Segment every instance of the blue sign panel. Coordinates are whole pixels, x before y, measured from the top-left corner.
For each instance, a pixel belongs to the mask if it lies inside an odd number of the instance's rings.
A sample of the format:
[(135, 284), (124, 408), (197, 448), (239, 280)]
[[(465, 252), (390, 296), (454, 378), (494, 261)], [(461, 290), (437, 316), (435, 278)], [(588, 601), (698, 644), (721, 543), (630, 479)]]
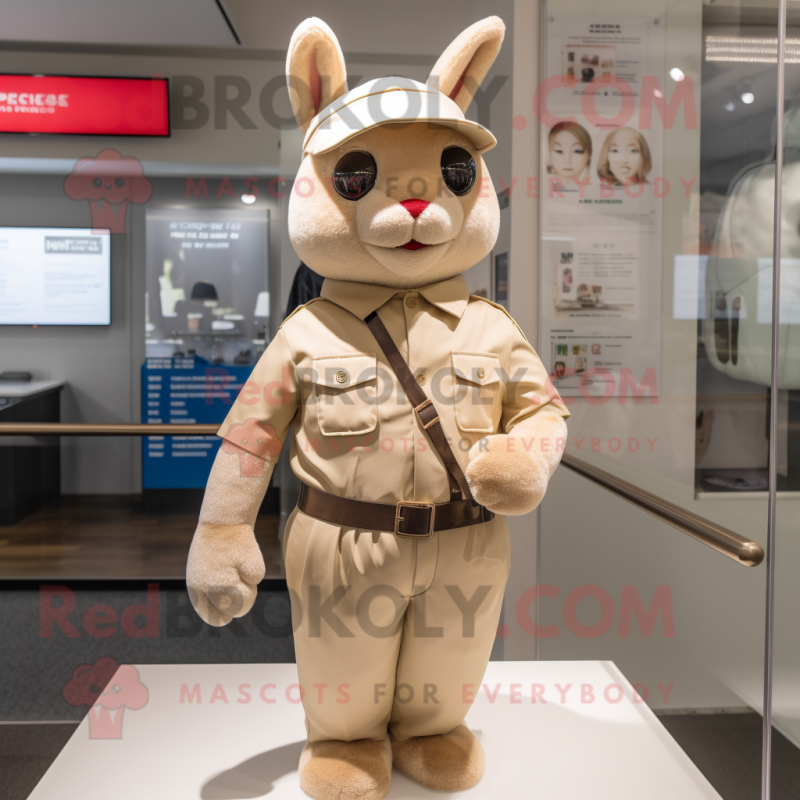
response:
[[(253, 368), (249, 366), (212, 365), (200, 357), (184, 357), (147, 358), (142, 368), (142, 421), (151, 424), (204, 424), (221, 423)], [(215, 456), (222, 440), (216, 436), (147, 436), (142, 438), (143, 450), (143, 488), (148, 489), (185, 488), (205, 488)]]

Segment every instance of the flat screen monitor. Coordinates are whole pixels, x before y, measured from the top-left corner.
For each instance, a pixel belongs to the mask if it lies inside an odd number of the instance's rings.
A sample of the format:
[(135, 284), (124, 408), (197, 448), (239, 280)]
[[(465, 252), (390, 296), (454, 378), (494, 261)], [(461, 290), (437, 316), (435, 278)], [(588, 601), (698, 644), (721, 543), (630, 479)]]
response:
[(97, 326), (110, 325), (110, 230), (83, 228), (0, 227), (0, 325), (66, 325)]

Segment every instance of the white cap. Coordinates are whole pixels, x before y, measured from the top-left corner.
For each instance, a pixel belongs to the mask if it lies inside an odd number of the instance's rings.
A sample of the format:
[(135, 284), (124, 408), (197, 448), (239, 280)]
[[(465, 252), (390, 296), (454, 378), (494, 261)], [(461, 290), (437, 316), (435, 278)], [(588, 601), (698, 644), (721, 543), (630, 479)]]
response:
[(383, 124), (395, 122), (429, 122), (456, 130), (470, 140), (478, 153), (483, 153), (496, 145), (496, 139), (488, 129), (466, 118), (458, 105), (437, 89), (410, 79), (399, 77), (385, 77), (370, 81), (342, 95), (319, 112), (312, 120), (307, 130), (303, 145), (303, 155), (324, 153), (365, 131)]

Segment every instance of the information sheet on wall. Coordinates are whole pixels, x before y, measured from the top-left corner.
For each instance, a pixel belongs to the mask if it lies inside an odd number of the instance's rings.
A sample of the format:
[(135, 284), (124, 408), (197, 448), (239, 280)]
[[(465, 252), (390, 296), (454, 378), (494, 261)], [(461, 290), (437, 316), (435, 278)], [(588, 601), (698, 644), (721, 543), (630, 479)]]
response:
[(670, 185), (663, 179), (663, 126), (658, 105), (663, 103), (663, 27), (653, 17), (547, 15), (543, 82), (540, 88), (540, 118), (543, 127), (539, 191), (542, 220), (541, 276), (542, 344), (549, 343), (552, 381), (562, 395), (605, 396), (624, 394), (627, 387), (647, 385), (650, 396), (656, 395), (660, 365), (660, 330), (648, 322), (660, 316), (662, 225), (662, 203)]

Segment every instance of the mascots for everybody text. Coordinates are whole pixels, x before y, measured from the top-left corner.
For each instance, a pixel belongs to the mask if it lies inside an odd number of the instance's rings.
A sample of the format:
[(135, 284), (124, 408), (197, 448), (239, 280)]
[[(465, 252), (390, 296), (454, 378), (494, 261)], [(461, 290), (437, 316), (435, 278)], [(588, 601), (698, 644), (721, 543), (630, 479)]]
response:
[(188, 587), (195, 609), (210, 625), (223, 625), (251, 609), (265, 568), (252, 528), (284, 439), (291, 434), (291, 467), (304, 483), (299, 502), (285, 526), (284, 554), (288, 586), (292, 593), (297, 667), (304, 694), (307, 740), (299, 765), (300, 785), (311, 798), (378, 800), (389, 790), (392, 766), (430, 789), (453, 791), (474, 786), (485, 771), (482, 746), (464, 724), (471, 692), (481, 684), (495, 636), (511, 558), (505, 514), (526, 514), (540, 503), (563, 448), (568, 414), (525, 336), (503, 308), (469, 293), (461, 273), (484, 258), (493, 248), (499, 225), (499, 206), (481, 155), (496, 144), (491, 132), (463, 115), (500, 49), (505, 25), (493, 16), (469, 27), (446, 49), (425, 85), (406, 78), (380, 78), (348, 91), (343, 55), (332, 30), (312, 17), (297, 28), (288, 52), (287, 74), (294, 113), (305, 135), (303, 157), (289, 205), (289, 233), (298, 256), (325, 279), (321, 295), (286, 318), (219, 430), (224, 440), (211, 472), (188, 564)]

